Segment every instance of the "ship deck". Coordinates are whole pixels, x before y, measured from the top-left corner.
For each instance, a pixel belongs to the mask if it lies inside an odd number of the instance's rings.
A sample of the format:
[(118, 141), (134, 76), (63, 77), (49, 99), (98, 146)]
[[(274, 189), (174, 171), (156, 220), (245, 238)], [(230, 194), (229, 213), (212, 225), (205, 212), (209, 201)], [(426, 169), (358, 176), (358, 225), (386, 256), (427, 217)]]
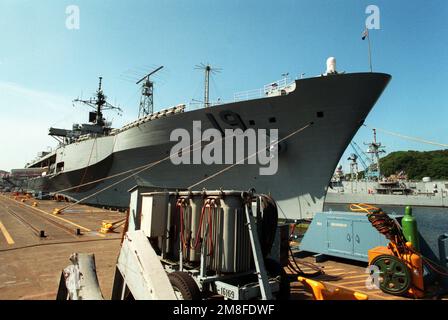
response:
[[(122, 227), (118, 228), (115, 233), (103, 234), (99, 232), (103, 220), (112, 221), (123, 219), (126, 215), (121, 212), (81, 205), (76, 205), (59, 215), (52, 215), (53, 209), (65, 207), (66, 203), (47, 200), (38, 200), (26, 198), (16, 198), (11, 194), (0, 194), (0, 300), (55, 300), (62, 269), (69, 265), (69, 258), (72, 253), (79, 252), (94, 253), (101, 290), (106, 299), (110, 298), (116, 259), (119, 253)], [(311, 262), (323, 268), (326, 273), (314, 279), (324, 282), (328, 287), (336, 286), (350, 289), (367, 294), (371, 300), (394, 300), (403, 298), (387, 295), (378, 290), (367, 290), (364, 283), (367, 277), (365, 264), (357, 264), (344, 260), (328, 260), (317, 264), (311, 256), (297, 260)], [(291, 283), (291, 300), (308, 300), (313, 299), (311, 293), (305, 289), (302, 284), (296, 280)], [(39, 237), (40, 230), (45, 231), (46, 238)], [(313, 272), (307, 267), (301, 267), (304, 272)], [(295, 279), (290, 269), (286, 268), (292, 279)], [(77, 229), (81, 230), (81, 235), (77, 235)], [(31, 206), (36, 201), (37, 207)]]

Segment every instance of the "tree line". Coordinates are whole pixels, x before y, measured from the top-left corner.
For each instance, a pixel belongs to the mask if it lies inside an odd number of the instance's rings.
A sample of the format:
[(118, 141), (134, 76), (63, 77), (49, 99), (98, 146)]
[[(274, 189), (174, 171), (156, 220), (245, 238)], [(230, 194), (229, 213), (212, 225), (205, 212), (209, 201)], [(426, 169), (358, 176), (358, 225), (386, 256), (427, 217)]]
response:
[(424, 152), (416, 151), (401, 151), (393, 152), (380, 159), (380, 166), (382, 175), (386, 177), (404, 171), (407, 175), (408, 179), (413, 180), (419, 180), (425, 177), (430, 177), (433, 179), (448, 179), (448, 150), (439, 150), (435, 151), (428, 151)]

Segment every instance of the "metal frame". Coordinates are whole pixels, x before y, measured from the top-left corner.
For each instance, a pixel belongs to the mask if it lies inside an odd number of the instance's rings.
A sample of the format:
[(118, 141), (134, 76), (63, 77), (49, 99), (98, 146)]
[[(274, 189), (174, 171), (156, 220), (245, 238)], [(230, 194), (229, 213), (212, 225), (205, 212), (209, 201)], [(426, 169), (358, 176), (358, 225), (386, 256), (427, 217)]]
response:
[[(275, 280), (269, 280), (264, 263), (261, 247), (258, 236), (257, 224), (253, 215), (252, 210), (251, 203), (245, 204), (245, 215), (249, 232), (251, 247), (254, 258), (255, 266), (256, 270), (242, 273), (238, 273), (227, 275), (221, 275), (207, 276), (206, 261), (206, 245), (204, 241), (201, 247), (201, 253), (199, 269), (185, 269), (182, 260), (182, 246), (180, 246), (179, 254), (179, 271), (184, 271), (189, 273), (203, 291), (208, 288), (214, 293), (223, 295), (225, 299), (240, 300), (250, 299), (260, 297), (264, 300), (268, 300), (272, 299), (272, 292), (277, 292), (279, 289), (279, 282)], [(227, 281), (236, 279), (256, 273), (259, 283), (252, 283), (236, 286)], [(176, 271), (173, 267), (162, 260), (165, 269), (168, 273)], [(208, 230), (208, 226), (205, 233), (207, 236)]]
[[(280, 288), (278, 278), (269, 279), (264, 262), (261, 245), (259, 240), (257, 220), (253, 213), (252, 206), (253, 194), (247, 194), (244, 199), (245, 222), (248, 229), (251, 250), (254, 258), (255, 270), (226, 274), (207, 275), (207, 241), (202, 242), (199, 267), (191, 268), (183, 262), (182, 249), (182, 242), (179, 243), (179, 261), (169, 261), (162, 255), (158, 255), (155, 251), (143, 230), (136, 230), (128, 231), (124, 238), (117, 262), (112, 294), (112, 300), (123, 300), (128, 298), (130, 292), (135, 300), (151, 300), (155, 299), (170, 300), (176, 300), (177, 298), (167, 274), (177, 271), (185, 271), (194, 279), (201, 291), (223, 295), (225, 299), (251, 299), (259, 297), (264, 300), (272, 299), (272, 292), (278, 292)], [(256, 275), (257, 279), (249, 283), (238, 280), (250, 275)], [(256, 197), (257, 203), (256, 215), (260, 216), (260, 201)], [(208, 236), (209, 228), (207, 225), (204, 236)]]

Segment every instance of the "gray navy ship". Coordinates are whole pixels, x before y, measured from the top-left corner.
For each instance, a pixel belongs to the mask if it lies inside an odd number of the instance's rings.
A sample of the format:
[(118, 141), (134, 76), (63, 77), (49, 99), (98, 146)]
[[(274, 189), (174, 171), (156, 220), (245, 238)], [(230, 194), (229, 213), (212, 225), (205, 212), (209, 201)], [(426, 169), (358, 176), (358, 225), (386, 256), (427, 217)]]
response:
[[(423, 177), (421, 181), (417, 180), (408, 180), (406, 173), (402, 171), (385, 178), (381, 171), (380, 160), (380, 154), (386, 152), (382, 143), (377, 141), (377, 137), (376, 129), (373, 127), (373, 141), (369, 143), (363, 143), (369, 147), (365, 153), (354, 140), (350, 144), (354, 152), (346, 159), (350, 161), (350, 173), (346, 176), (342, 169), (342, 165), (338, 166), (331, 181), (325, 201), (329, 205), (337, 204), (368, 203), (384, 206), (407, 206), (409, 205), (421, 207), (448, 207), (448, 181), (444, 180), (432, 180), (431, 177)], [(358, 168), (360, 163), (362, 167), (362, 179)]]
[[(350, 142), (381, 95), (391, 78), (388, 74), (368, 72), (364, 73), (337, 73), (334, 59), (329, 59), (326, 73), (315, 77), (300, 79), (287, 83), (274, 83), (258, 97), (213, 105), (205, 103), (205, 108), (187, 111), (182, 104), (159, 112), (143, 115), (135, 121), (118, 129), (114, 129), (104, 119), (103, 110), (115, 108), (108, 104), (100, 84), (95, 98), (83, 102), (95, 107), (95, 111), (90, 113), (90, 123), (73, 126), (72, 130), (50, 128), (50, 134), (60, 140), (59, 147), (48, 153), (44, 153), (27, 165), (27, 169), (41, 170), (43, 174), (27, 181), (27, 190), (36, 192), (61, 193), (74, 200), (93, 205), (125, 208), (129, 206), (129, 189), (136, 185), (152, 186), (156, 188), (186, 188), (205, 178), (210, 177), (194, 189), (232, 189), (239, 190), (255, 188), (258, 193), (270, 193), (277, 200), (282, 216), (292, 219), (311, 218), (317, 211), (322, 211), (327, 188), (340, 158)], [(170, 160), (164, 162), (175, 142), (170, 141), (170, 134), (174, 129), (183, 128), (192, 134), (192, 121), (201, 121), (203, 131), (213, 127), (220, 130), (231, 129), (278, 129), (279, 140), (303, 127), (307, 128), (278, 145), (278, 172), (273, 176), (259, 175), (259, 165), (246, 163), (235, 166), (220, 175), (212, 175), (230, 166), (223, 164), (186, 164), (174, 165)], [(144, 95), (152, 100), (152, 83), (147, 75), (143, 80)]]

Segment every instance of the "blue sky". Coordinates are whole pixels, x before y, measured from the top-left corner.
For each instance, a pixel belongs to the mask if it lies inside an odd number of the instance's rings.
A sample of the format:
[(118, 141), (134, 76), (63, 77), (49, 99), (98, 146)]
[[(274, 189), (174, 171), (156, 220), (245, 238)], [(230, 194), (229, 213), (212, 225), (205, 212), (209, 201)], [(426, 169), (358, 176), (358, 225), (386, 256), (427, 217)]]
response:
[[(355, 72), (368, 70), (367, 42), (361, 39), (368, 4), (374, 4), (380, 8), (381, 30), (371, 30), (374, 70), (393, 74), (393, 80), (366, 121), (369, 125), (442, 143), (448, 143), (446, 119), (448, 115), (447, 101), (448, 49), (448, 2), (444, 0), (387, 1), (337, 0), (282, 0), (276, 1), (252, 0), (126, 1), (102, 0), (66, 1), (44, 0), (0, 0), (0, 143), (1, 147), (0, 170), (21, 167), (47, 146), (55, 146), (54, 140), (46, 135), (49, 126), (68, 127), (73, 122), (85, 122), (87, 108), (82, 106), (73, 107), (71, 100), (79, 96), (88, 97), (96, 90), (98, 75), (103, 76), (105, 93), (126, 111), (122, 118), (110, 113), (116, 127), (133, 119), (138, 113), (139, 88), (126, 78), (136, 78), (145, 71), (161, 64), (166, 67), (156, 77), (155, 108), (159, 109), (202, 98), (203, 74), (193, 67), (204, 61), (224, 69), (211, 80), (212, 99), (231, 99), (235, 92), (259, 88), (265, 84), (281, 78), (282, 73), (289, 72), (292, 77), (305, 73), (309, 77), (325, 72), (325, 59), (331, 55), (337, 58), (339, 71)], [(404, 140), (378, 133), (387, 150), (431, 150), (437, 147)], [(73, 4), (80, 7), (80, 30), (68, 30), (65, 25), (67, 6)], [(371, 139), (371, 131), (362, 128), (354, 140), (360, 144)]]

